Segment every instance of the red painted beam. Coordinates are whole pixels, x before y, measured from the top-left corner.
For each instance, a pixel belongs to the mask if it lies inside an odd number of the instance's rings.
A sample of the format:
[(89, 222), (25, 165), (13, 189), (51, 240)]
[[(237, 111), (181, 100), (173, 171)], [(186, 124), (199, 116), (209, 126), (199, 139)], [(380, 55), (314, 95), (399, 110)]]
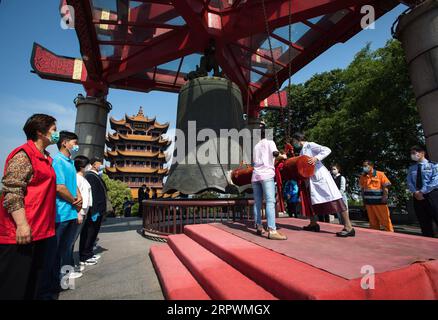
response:
[(173, 5), (178, 13), (182, 16), (191, 30), (191, 32), (197, 32), (195, 33), (205, 34), (208, 30), (207, 22), (204, 15), (205, 11), (204, 5), (205, 5), (203, 1), (199, 0), (174, 0)]
[[(362, 30), (360, 24), (362, 16), (360, 12), (360, 7), (357, 7), (356, 10), (350, 13), (340, 21), (337, 24), (327, 35), (321, 38), (310, 46), (306, 48), (304, 52), (302, 53), (292, 61), (291, 72), (295, 73), (335, 44), (341, 42), (345, 42), (360, 31)], [(257, 101), (261, 101), (276, 91), (276, 85), (274, 81), (270, 81), (264, 83), (260, 89), (255, 92), (255, 98)], [(289, 76), (289, 72), (288, 68), (284, 68), (278, 72), (278, 78), (281, 85)], [(380, 10), (379, 1), (376, 2), (372, 3), (376, 9), (376, 19), (378, 18), (387, 12), (387, 8), (384, 10)]]
[(30, 62), (33, 70), (39, 76), (44, 79), (67, 82), (81, 84), (83, 85), (87, 93), (91, 96), (103, 96), (108, 94), (108, 86), (104, 82), (92, 80), (89, 76), (83, 60), (57, 55), (38, 44), (34, 43)]
[[(241, 38), (247, 37), (253, 34), (266, 32), (264, 15), (263, 10), (259, 1), (249, 1), (235, 10), (231, 11), (223, 16), (222, 20), (223, 24), (223, 32), (227, 35), (228, 39), (234, 41)], [(370, 3), (370, 0), (292, 0), (292, 13), (291, 22), (294, 23), (322, 15), (335, 12), (348, 7)], [(289, 0), (278, 0), (266, 1), (266, 9), (270, 30), (272, 31), (277, 28), (287, 25), (289, 21)]]
[(195, 52), (203, 50), (195, 38), (189, 34), (189, 29), (182, 29), (169, 32), (150, 41), (150, 46), (142, 49), (124, 60), (117, 66), (107, 71), (105, 75), (108, 82), (110, 83), (139, 73), (146, 69), (165, 63)]
[(95, 28), (92, 22), (93, 18), (92, 11), (89, 0), (66, 0), (67, 4), (74, 7), (75, 13), (75, 29), (80, 45), (80, 51), (90, 78), (96, 81), (100, 81), (102, 76), (102, 67), (100, 58), (100, 55)]
[(252, 93), (249, 88), (247, 79), (243, 73), (238, 63), (236, 58), (233, 54), (231, 49), (227, 46), (218, 46), (216, 53), (216, 58), (223, 71), (231, 81), (238, 85), (242, 93), (242, 97), (246, 97), (248, 94), (252, 97)]

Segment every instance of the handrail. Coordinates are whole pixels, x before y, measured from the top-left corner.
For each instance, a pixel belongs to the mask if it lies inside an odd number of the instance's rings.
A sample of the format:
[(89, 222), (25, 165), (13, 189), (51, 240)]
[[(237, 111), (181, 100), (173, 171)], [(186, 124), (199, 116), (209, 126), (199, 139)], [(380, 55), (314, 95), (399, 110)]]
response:
[(142, 206), (141, 211), (143, 215), (143, 235), (154, 240), (165, 241), (169, 235), (174, 234), (183, 233), (184, 225), (210, 223), (227, 221), (246, 220), (252, 219), (253, 213), (254, 199), (238, 199), (179, 199), (165, 200), (159, 199), (142, 201)]

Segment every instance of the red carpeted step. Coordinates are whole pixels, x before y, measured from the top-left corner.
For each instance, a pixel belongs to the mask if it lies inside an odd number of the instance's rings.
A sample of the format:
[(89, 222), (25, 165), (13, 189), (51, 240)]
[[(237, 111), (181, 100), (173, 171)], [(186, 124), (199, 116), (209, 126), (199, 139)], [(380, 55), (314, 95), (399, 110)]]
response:
[(150, 256), (161, 284), (166, 299), (171, 300), (210, 300), (210, 298), (207, 294), (193, 277), (192, 275), (177, 257), (168, 245), (163, 245), (159, 246), (153, 246), (150, 250)]
[[(317, 299), (321, 296), (327, 297), (334, 290), (343, 289), (348, 286), (349, 281), (306, 264), (257, 245), (219, 229), (209, 225), (193, 225), (185, 227), (185, 234), (241, 272), (280, 299)], [(345, 296), (337, 296), (338, 300), (348, 298), (348, 291), (341, 290), (345, 292)], [(293, 245), (299, 245), (298, 242)]]
[(170, 235), (168, 243), (177, 256), (190, 271), (211, 298), (217, 300), (272, 300), (276, 299), (273, 295), (264, 289), (222, 260), (185, 235)]

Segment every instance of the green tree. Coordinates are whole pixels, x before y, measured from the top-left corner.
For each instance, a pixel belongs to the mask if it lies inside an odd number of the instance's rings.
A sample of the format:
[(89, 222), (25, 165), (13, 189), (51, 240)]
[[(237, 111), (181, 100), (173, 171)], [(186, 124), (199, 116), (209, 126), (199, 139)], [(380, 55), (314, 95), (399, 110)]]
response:
[(123, 205), (126, 196), (130, 200), (132, 200), (132, 195), (128, 185), (118, 180), (111, 179), (104, 173), (103, 179), (107, 186), (108, 190), (108, 196), (114, 209), (116, 215), (123, 215)]
[[(344, 70), (336, 70), (316, 75), (304, 84), (292, 86), (289, 90), (291, 103), (290, 116), (286, 121), (291, 121), (291, 127), (295, 130), (305, 132), (310, 140), (332, 148), (332, 153), (326, 161), (326, 165), (335, 162), (340, 164), (348, 180), (350, 192), (357, 190), (357, 183), (363, 159), (367, 159), (376, 161), (376, 168), (385, 172), (393, 184), (391, 198), (397, 205), (404, 206), (408, 195), (406, 188), (406, 169), (409, 164), (409, 147), (424, 140), (414, 96), (402, 47), (398, 41), (390, 40), (384, 48), (373, 51), (367, 46), (358, 53), (352, 63)], [(282, 135), (278, 124), (279, 114), (266, 116), (266, 122)], [(276, 136), (276, 142), (282, 145), (282, 137)]]

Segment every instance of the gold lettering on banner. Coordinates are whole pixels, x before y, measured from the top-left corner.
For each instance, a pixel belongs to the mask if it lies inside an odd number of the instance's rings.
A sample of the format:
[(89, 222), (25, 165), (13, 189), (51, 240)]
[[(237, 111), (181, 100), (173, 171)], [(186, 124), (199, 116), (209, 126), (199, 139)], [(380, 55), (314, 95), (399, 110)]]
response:
[[(109, 20), (110, 16), (110, 12), (107, 10), (102, 10), (101, 15), (101, 20)], [(108, 24), (101, 24), (99, 25), (100, 29), (107, 30), (108, 30), (109, 27)]]
[(72, 78), (75, 80), (81, 80), (82, 74), (82, 69), (83, 63), (81, 59), (75, 59), (74, 64), (73, 74)]

